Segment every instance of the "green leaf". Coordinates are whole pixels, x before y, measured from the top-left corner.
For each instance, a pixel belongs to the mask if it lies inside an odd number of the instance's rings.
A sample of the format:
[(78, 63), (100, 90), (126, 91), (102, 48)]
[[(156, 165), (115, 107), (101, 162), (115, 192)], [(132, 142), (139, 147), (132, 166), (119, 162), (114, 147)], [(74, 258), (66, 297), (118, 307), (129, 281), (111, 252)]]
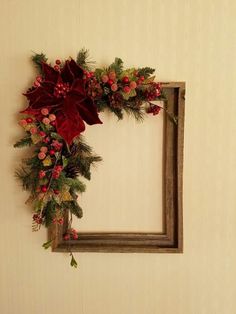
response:
[(109, 66), (109, 70), (114, 70), (118, 76), (119, 75), (120, 75), (123, 70), (123, 63), (122, 59), (118, 58), (115, 58), (114, 62)]
[(62, 140), (63, 139), (59, 134), (55, 132), (51, 132), (50, 134), (52, 138), (58, 140)]
[(48, 249), (51, 245), (53, 241), (54, 240), (50, 240), (50, 241), (43, 243), (42, 247), (44, 247), (44, 249)]
[(62, 160), (63, 168), (65, 168), (68, 164), (68, 159), (66, 157), (62, 156)]
[(70, 263), (71, 267), (77, 268), (78, 265), (77, 262), (74, 257), (72, 253), (70, 254), (71, 256), (71, 262)]

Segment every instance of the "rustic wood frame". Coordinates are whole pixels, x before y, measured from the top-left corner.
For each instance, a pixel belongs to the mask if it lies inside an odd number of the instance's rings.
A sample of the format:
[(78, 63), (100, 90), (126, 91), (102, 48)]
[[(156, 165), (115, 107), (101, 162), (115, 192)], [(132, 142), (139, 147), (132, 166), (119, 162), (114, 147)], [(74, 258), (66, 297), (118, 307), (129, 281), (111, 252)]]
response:
[(97, 232), (81, 233), (78, 240), (70, 240), (65, 241), (62, 234), (66, 231), (68, 224), (68, 215), (66, 215), (64, 226), (55, 225), (49, 229), (50, 237), (53, 241), (52, 250), (56, 252), (76, 251), (89, 252), (142, 252), (183, 253), (183, 224), (182, 201), (183, 146), (184, 140), (184, 108), (185, 82), (172, 82), (168, 83), (162, 83), (163, 88), (168, 100), (167, 103), (167, 109), (170, 114), (175, 115), (178, 119), (178, 123), (176, 124), (168, 118), (168, 114), (164, 114), (164, 127), (163, 142), (164, 146), (163, 153), (163, 232), (153, 233), (113, 232)]

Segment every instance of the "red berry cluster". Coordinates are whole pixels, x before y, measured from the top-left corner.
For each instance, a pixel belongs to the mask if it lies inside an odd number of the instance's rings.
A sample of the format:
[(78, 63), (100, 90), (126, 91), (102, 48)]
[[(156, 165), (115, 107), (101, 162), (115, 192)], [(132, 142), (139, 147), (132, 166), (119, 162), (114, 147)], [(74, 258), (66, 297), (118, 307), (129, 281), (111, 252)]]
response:
[(62, 170), (63, 170), (63, 166), (59, 165), (56, 165), (53, 170), (52, 172), (52, 176), (54, 179), (58, 179), (60, 175)]
[(68, 240), (72, 239), (77, 240), (78, 238), (78, 231), (76, 231), (76, 230), (72, 228), (68, 230), (67, 231), (64, 235), (64, 237), (63, 235), (64, 240)]
[(160, 114), (159, 113), (162, 108), (160, 106), (156, 105), (152, 105), (147, 109), (147, 113), (150, 113), (154, 115)]
[(69, 83), (57, 83), (54, 88), (54, 96), (58, 98), (63, 98), (61, 97), (65, 98), (67, 93), (70, 91), (70, 87)]

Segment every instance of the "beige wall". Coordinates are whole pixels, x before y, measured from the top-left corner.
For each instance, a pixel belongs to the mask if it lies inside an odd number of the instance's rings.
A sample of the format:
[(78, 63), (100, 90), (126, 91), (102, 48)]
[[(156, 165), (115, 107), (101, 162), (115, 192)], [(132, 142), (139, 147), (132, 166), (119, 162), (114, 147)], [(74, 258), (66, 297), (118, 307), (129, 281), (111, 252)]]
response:
[[(235, 250), (236, 230), (236, 143), (235, 139), (236, 131), (236, 64), (235, 60), (236, 50), (236, 2), (232, 0), (175, 0), (164, 1), (144, 0), (73, 0), (69, 1), (61, 0), (1, 0), (0, 5), (1, 62), (0, 75), (1, 113), (0, 117), (1, 145), (0, 163), (1, 167), (1, 181), (0, 242), (1, 246), (0, 279), (0, 314), (62, 314), (66, 313), (97, 314), (236, 314), (236, 254)], [(69, 268), (67, 255), (45, 251), (40, 246), (46, 237), (46, 231), (32, 235), (30, 213), (24, 204), (26, 196), (13, 178), (13, 170), (23, 153), (13, 149), (12, 144), (20, 131), (16, 123), (16, 112), (25, 104), (21, 94), (34, 76), (29, 58), (32, 50), (38, 52), (42, 51), (52, 58), (72, 56), (83, 46), (89, 48), (94, 59), (100, 64), (111, 62), (114, 56), (121, 56), (128, 66), (139, 65), (148, 65), (156, 67), (160, 80), (182, 80), (187, 81), (185, 143), (184, 193), (184, 255), (147, 254), (76, 254), (80, 265), (78, 270)]]

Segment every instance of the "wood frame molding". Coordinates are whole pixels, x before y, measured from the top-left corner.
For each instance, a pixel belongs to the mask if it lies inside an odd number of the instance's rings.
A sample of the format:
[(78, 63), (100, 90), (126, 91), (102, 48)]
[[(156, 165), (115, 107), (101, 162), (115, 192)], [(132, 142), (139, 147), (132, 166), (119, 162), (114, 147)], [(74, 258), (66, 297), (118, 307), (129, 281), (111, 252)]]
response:
[(157, 233), (109, 232), (97, 232), (81, 233), (78, 240), (71, 240), (65, 241), (62, 234), (67, 230), (68, 220), (68, 215), (66, 215), (64, 226), (54, 225), (49, 230), (49, 238), (53, 239), (52, 250), (55, 252), (65, 252), (69, 251), (76, 252), (122, 252), (183, 253), (183, 209), (182, 201), (183, 189), (182, 185), (183, 175), (183, 156), (184, 134), (184, 113), (185, 91), (185, 82), (166, 82), (161, 84), (168, 99), (167, 106), (168, 112), (178, 117), (178, 124), (173, 123), (165, 113), (164, 118), (164, 130), (163, 139), (164, 143), (163, 156), (163, 231)]

